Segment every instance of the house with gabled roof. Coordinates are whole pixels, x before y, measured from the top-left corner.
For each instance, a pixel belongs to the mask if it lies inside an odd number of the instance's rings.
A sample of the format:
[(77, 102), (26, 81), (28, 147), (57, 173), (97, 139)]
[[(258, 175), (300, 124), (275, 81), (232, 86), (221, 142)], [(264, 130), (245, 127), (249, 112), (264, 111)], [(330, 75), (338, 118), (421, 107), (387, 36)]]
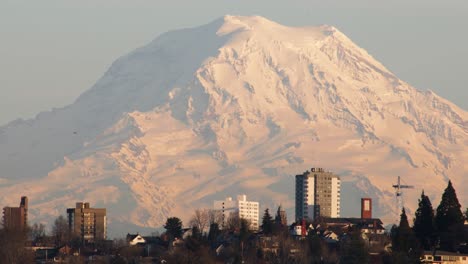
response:
[(140, 244), (142, 245), (146, 243), (146, 240), (142, 236), (137, 233), (138, 234), (127, 234), (126, 238), (127, 242), (129, 245), (134, 246)]

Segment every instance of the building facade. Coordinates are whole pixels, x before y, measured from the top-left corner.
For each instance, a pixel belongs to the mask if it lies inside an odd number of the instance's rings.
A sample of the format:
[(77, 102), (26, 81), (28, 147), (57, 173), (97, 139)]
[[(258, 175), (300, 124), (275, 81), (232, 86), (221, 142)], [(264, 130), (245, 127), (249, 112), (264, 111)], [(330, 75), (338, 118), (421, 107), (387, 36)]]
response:
[(27, 226), (28, 216), (28, 199), (26, 196), (22, 196), (24, 197), (21, 197), (20, 206), (18, 207), (4, 207), (3, 210), (3, 227), (6, 229), (14, 230), (19, 231), (24, 231)]
[(339, 177), (330, 172), (325, 171), (321, 168), (313, 168), (309, 171), (307, 171), (300, 175), (296, 175), (295, 211), (296, 217), (296, 221), (299, 221), (303, 219), (313, 220), (319, 216), (328, 217), (340, 217), (340, 196), (341, 182)]
[(436, 250), (432, 251), (424, 251), (424, 252), (421, 258), (421, 263), (447, 264), (468, 264), (468, 254), (459, 253), (455, 252), (439, 251), (440, 250), (434, 251)]
[(227, 221), (231, 217), (237, 217), (241, 219), (245, 219), (249, 221), (251, 230), (258, 230), (259, 226), (259, 203), (252, 201), (247, 201), (246, 195), (245, 194), (237, 196), (237, 200), (233, 200), (231, 197), (227, 197), (225, 200), (219, 201), (214, 201), (214, 209), (219, 210), (222, 214), (222, 218), (223, 222), (222, 224), (222, 228), (226, 228)]
[(83, 242), (92, 243), (98, 240), (105, 240), (107, 235), (107, 229), (106, 208), (90, 208), (90, 203), (77, 202), (75, 208), (68, 208), (67, 211), (68, 218), (69, 230), (72, 234), (81, 238)]

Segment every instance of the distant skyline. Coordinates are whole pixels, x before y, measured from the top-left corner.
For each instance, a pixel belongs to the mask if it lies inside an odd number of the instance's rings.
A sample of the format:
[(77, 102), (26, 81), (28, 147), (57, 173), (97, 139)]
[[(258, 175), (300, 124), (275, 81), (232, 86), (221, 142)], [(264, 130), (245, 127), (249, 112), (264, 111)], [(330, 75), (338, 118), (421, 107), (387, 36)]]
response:
[(88, 0), (68, 2), (53, 0), (38, 1), (0, 0), (0, 93), (0, 126), (18, 118), (33, 118), (37, 113), (70, 104), (83, 92), (91, 87), (117, 58), (149, 42), (161, 34), (170, 30), (199, 26), (227, 14), (240, 15), (260, 15), (282, 24), (296, 26), (327, 24), (335, 26), (404, 81), (421, 90), (430, 89), (464, 109), (468, 110), (468, 35), (466, 31), (468, 24), (468, 4), (464, 1), (389, 1), (385, 3), (368, 0), (354, 1), (266, 1), (262, 0), (252, 1), (241, 0), (236, 2), (213, 0), (187, 1), (112, 1), (108, 0), (96, 1)]

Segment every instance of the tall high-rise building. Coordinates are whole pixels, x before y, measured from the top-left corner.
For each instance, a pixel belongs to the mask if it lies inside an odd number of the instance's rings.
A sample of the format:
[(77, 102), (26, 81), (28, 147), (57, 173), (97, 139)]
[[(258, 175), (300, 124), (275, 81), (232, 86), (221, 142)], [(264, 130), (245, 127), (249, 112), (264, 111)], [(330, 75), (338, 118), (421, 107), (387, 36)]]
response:
[(81, 238), (85, 242), (90, 243), (94, 242), (98, 240), (102, 240), (106, 239), (107, 233), (107, 229), (106, 208), (90, 208), (90, 203), (77, 202), (75, 208), (67, 208), (69, 230), (72, 234), (77, 236)]
[(21, 197), (20, 206), (18, 207), (4, 207), (3, 210), (3, 227), (6, 229), (21, 231), (25, 230), (27, 226), (28, 214), (28, 199), (25, 195)]
[(227, 197), (225, 200), (219, 201), (214, 201), (214, 209), (219, 210), (222, 214), (223, 221), (222, 228), (225, 228), (229, 217), (237, 217), (248, 220), (250, 223), (250, 230), (258, 230), (259, 226), (259, 202), (248, 201), (245, 194), (239, 196), (237, 196), (237, 200), (233, 200), (231, 197)]
[(304, 219), (313, 220), (319, 216), (336, 218), (340, 216), (340, 189), (341, 185), (340, 178), (332, 173), (324, 170), (321, 168), (313, 168), (309, 171), (307, 171), (300, 175), (296, 175), (296, 200), (295, 202), (296, 206), (295, 210), (296, 216), (296, 220), (300, 220)]

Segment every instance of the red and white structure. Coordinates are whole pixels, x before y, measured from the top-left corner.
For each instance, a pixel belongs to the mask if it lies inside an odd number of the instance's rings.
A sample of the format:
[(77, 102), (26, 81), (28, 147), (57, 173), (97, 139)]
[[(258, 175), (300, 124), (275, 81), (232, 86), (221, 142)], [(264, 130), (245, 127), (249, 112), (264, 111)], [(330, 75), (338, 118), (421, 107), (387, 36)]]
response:
[(361, 198), (361, 219), (372, 219), (372, 199), (370, 198)]

